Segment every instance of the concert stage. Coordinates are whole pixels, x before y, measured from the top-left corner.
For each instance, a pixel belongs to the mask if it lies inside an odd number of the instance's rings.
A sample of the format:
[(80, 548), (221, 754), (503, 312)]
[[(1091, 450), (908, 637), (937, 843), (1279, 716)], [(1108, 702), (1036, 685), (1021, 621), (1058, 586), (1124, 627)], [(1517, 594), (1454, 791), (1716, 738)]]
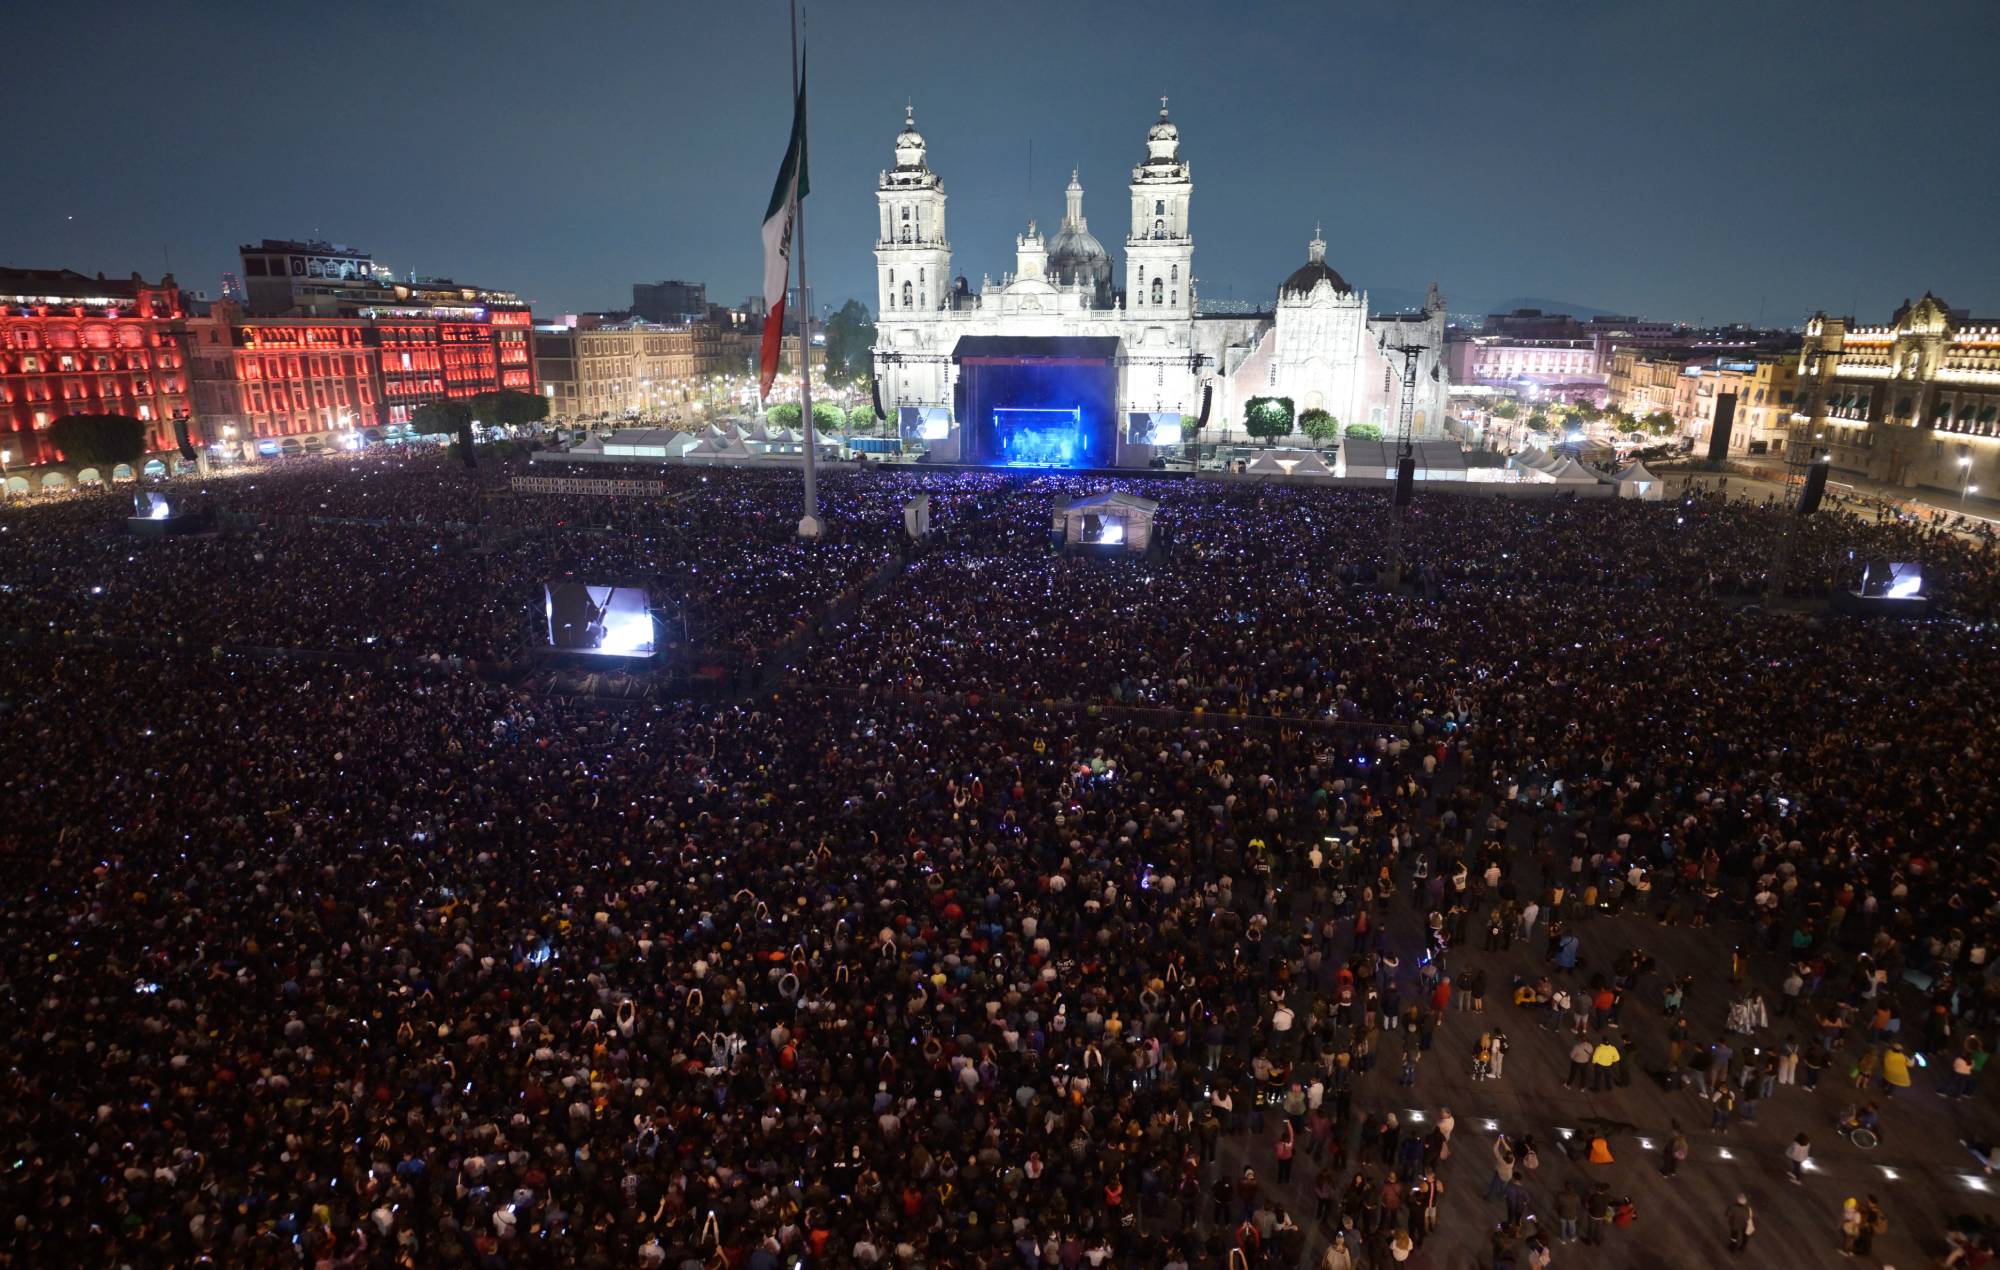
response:
[(967, 337), (960, 339), (951, 357), (958, 369), (954, 406), (962, 430), (960, 460), (965, 463), (1028, 468), (1110, 468), (1117, 462), (1117, 416), (1115, 406), (1120, 341), (1114, 337)]

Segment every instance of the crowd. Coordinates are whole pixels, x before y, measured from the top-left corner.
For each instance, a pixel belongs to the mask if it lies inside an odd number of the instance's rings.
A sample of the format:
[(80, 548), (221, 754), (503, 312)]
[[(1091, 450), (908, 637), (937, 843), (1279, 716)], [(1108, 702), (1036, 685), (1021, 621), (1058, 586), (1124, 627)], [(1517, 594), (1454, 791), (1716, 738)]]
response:
[[(1564, 1243), (1629, 1239), (1648, 1202), (1607, 1170), (1636, 1143), (1611, 1124), (1636, 1075), (1659, 1075), (1687, 1111), (1648, 1142), (1671, 1179), (1693, 1140), (1801, 1109), (1821, 1079), (1889, 1142), (1946, 1114), (1983, 1125), (2000, 825), (1989, 779), (1995, 557), (1961, 541), (1843, 516), (1794, 524), (1752, 507), (1422, 500), (1402, 533), (1413, 584), (1385, 591), (1387, 502), (1372, 495), (1149, 481), (1171, 549), (1118, 561), (1063, 557), (1047, 541), (1062, 478), (829, 473), (827, 544), (790, 542), (796, 486), (775, 475), (677, 472), (660, 501), (515, 497), (500, 478), (424, 461), (387, 467), (283, 466), (205, 495), (230, 518), (213, 539), (135, 543), (81, 499), (0, 517), (0, 729), (8, 748), (0, 805), (9, 1209), (0, 1250), (8, 1265), (628, 1267), (1424, 1265), (1549, 1265)], [(726, 701), (614, 703), (547, 695), (452, 664), (519, 644), (557, 571), (638, 574), (683, 600), (718, 641), (759, 649), (886, 565), (893, 580), (838, 623), (777, 692)], [(1745, 602), (1846, 584), (1847, 554), (1923, 559), (1942, 613), (1920, 624), (1866, 624)], [(1565, 1061), (1606, 1117), (1597, 1127), (1500, 1123), (1459, 1096), (1561, 1075)], [(1824, 1250), (1867, 1250), (1896, 1204), (1863, 1194), (1826, 1216)], [(1669, 965), (1630, 938), (1635, 923), (1718, 932), (1714, 962)], [(215, 645), (356, 651), (372, 636), (414, 659), (276, 660)], [(933, 541), (901, 543), (900, 504), (920, 488), (935, 496)], [(1713, 1214), (1715, 1245), (1755, 1242), (1749, 1199)], [(1811, 1144), (1768, 1167), (1810, 1179)], [(1965, 1265), (1986, 1236), (1954, 1231)]]

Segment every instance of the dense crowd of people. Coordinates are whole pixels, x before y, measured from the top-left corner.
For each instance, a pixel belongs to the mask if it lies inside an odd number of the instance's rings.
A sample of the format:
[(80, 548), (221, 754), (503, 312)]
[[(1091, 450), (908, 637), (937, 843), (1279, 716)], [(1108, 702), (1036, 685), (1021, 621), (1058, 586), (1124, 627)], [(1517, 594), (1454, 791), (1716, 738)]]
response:
[[(1385, 588), (1390, 508), (1378, 494), (1132, 478), (1119, 486), (1160, 499), (1163, 550), (1111, 560), (1051, 548), (1053, 501), (1103, 484), (994, 474), (827, 473), (828, 541), (795, 543), (796, 485), (782, 474), (673, 469), (659, 499), (513, 495), (503, 473), (367, 458), (301, 462), (181, 490), (219, 515), (214, 536), (135, 542), (109, 499), (0, 513), (0, 734), (6, 737), (3, 1027), (10, 1204), (0, 1254), (9, 1265), (1238, 1267), (1418, 1265), (1439, 1239), (1493, 1266), (1546, 1266), (1560, 1245), (1622, 1239), (1644, 1204), (1612, 1179), (1615, 1130), (1497, 1123), (1454, 1093), (1567, 1074), (1611, 1123), (1636, 1071), (1658, 1074), (1688, 1110), (1652, 1144), (1669, 1178), (1697, 1135), (1728, 1132), (1825, 1081), (1849, 1113), (1771, 1165), (1801, 1178), (1832, 1128), (1894, 1137), (1964, 1101), (1985, 1115), (2000, 809), (1987, 774), (2000, 575), (1983, 546), (1863, 516), (1797, 517), (1698, 498), (1665, 504), (1422, 499), (1402, 527), (1404, 586)], [(491, 666), (532, 645), (544, 579), (645, 580), (713, 644), (755, 654), (825, 621), (794, 678), (753, 696), (622, 703), (539, 694)], [(1939, 598), (1924, 622), (1862, 622), (1801, 611), (1874, 557), (1922, 560)], [(1826, 1249), (1867, 1252), (1896, 1204), (1871, 1193), (1827, 1216)], [(1713, 963), (1655, 964), (1632, 923), (1718, 931)], [(916, 491), (934, 496), (932, 539), (904, 542), (900, 507)], [(1718, 1242), (1754, 1239), (1749, 1199), (1714, 1215)], [(1986, 1236), (1954, 1231), (1964, 1265)]]

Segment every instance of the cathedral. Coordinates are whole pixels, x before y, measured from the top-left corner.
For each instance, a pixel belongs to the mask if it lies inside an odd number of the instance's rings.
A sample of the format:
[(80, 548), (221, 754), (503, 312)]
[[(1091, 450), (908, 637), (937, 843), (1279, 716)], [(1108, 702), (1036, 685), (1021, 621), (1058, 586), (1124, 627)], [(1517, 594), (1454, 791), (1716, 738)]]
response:
[[(1200, 312), (1193, 269), (1192, 176), (1164, 98), (1158, 117), (1146, 133), (1143, 159), (1133, 168), (1122, 272), (1085, 218), (1083, 184), (1071, 173), (1061, 225), (1046, 237), (1032, 220), (1016, 239), (1014, 271), (977, 286), (953, 274), (944, 185), (910, 113), (895, 140), (895, 167), (880, 174), (876, 368), (883, 409), (893, 417), (930, 420), (924, 433), (938, 458), (1000, 462), (999, 450), (973, 443), (990, 405), (1009, 417), (1034, 394), (988, 374), (999, 387), (977, 388), (975, 367), (1079, 366), (1102, 361), (1106, 424), (1115, 428), (1118, 464), (1143, 463), (1178, 430), (1166, 421), (1209, 411), (1204, 441), (1243, 441), (1245, 404), (1256, 396), (1290, 397), (1297, 411), (1324, 408), (1343, 424), (1372, 423), (1394, 436), (1406, 359), (1415, 359), (1413, 430), (1418, 439), (1442, 437), (1446, 399), (1444, 305), (1433, 284), (1422, 312), (1370, 316), (1366, 296), (1330, 265), (1317, 232), (1307, 246), (1305, 262), (1277, 285), (1265, 312), (1206, 316)], [(1033, 405), (1047, 414), (1046, 392)]]

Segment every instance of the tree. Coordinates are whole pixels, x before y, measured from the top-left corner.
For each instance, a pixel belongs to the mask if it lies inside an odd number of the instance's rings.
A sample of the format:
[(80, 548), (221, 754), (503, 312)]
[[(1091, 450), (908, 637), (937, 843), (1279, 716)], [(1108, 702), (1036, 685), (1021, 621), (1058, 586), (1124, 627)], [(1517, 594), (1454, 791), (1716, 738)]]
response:
[(813, 408), (813, 418), (816, 431), (821, 435), (841, 432), (846, 427), (847, 413), (835, 403), (823, 401), (815, 401)]
[(411, 426), (423, 435), (448, 434), (453, 436), (452, 451), (469, 467), (474, 464), (471, 424), (474, 416), (471, 405), (466, 400), (446, 400), (421, 405), (412, 413)]
[(411, 426), (421, 435), (455, 434), (468, 430), (474, 416), (472, 406), (466, 400), (447, 400), (423, 404), (412, 413)]
[(1290, 435), (1294, 424), (1294, 401), (1288, 397), (1255, 397), (1246, 402), (1245, 429), (1248, 434), (1267, 442)]
[(1357, 440), (1380, 440), (1384, 434), (1381, 425), (1370, 423), (1354, 423), (1346, 426), (1345, 435), (1350, 438)]
[(872, 372), (872, 350), (877, 334), (866, 304), (858, 300), (851, 299), (825, 321), (825, 375), (831, 384), (846, 384), (861, 381)]
[(468, 401), (472, 416), (487, 426), (519, 426), (546, 419), (548, 415), (548, 400), (540, 395), (516, 390), (502, 390), (477, 394)]
[(1663, 411), (1657, 411), (1645, 417), (1641, 424), (1644, 430), (1655, 436), (1667, 436), (1676, 431), (1676, 421), (1670, 413)]
[(847, 425), (850, 432), (863, 432), (872, 433), (877, 431), (881, 421), (876, 414), (871, 400), (855, 406), (847, 414)]
[(1550, 429), (1550, 422), (1546, 414), (1538, 411), (1529, 416), (1526, 422), (1526, 427), (1531, 431), (1538, 433), (1547, 433)]
[(49, 427), (49, 440), (62, 454), (65, 462), (104, 467), (135, 464), (143, 457), (146, 447), (147, 425), (139, 419), (119, 414), (72, 414), (57, 418)]
[(1298, 422), (1300, 430), (1313, 441), (1323, 444), (1337, 440), (1341, 434), (1340, 423), (1331, 413), (1315, 406), (1300, 413)]
[(1495, 418), (1511, 420), (1518, 416), (1519, 408), (1517, 403), (1503, 400), (1494, 404), (1490, 413)]
[(784, 402), (770, 406), (766, 413), (767, 422), (770, 426), (785, 428), (797, 428), (802, 422), (803, 416), (801, 407), (798, 403)]

